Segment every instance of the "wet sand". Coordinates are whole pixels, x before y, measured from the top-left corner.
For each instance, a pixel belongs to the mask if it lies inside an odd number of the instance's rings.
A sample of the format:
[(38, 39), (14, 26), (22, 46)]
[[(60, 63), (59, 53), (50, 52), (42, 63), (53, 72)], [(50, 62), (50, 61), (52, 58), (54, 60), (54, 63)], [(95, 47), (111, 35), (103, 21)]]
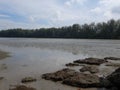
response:
[[(4, 69), (0, 71), (0, 77), (4, 76), (4, 79), (0, 80), (0, 90), (9, 90), (10, 87), (16, 85), (21, 85), (21, 84), (26, 86), (35, 88), (38, 90), (80, 90), (76, 87), (73, 87), (65, 85), (62, 84), (58, 82), (54, 82), (46, 80), (41, 79), (41, 75), (45, 73), (55, 72), (56, 71), (67, 67), (64, 65), (77, 59), (80, 59), (90, 57), (98, 57), (102, 58), (106, 56), (110, 56), (119, 57), (120, 49), (116, 49), (119, 48), (120, 48), (120, 42), (116, 41), (96, 41), (92, 42), (88, 40), (71, 40), (63, 39), (65, 40), (53, 39), (14, 39), (9, 39), (5, 38), (7, 39), (0, 39), (0, 49), (4, 51), (9, 52), (11, 57), (1, 59), (0, 61), (0, 65), (3, 64), (7, 66), (7, 69)], [(106, 75), (110, 74), (116, 67), (109, 66), (105, 66), (104, 64), (100, 66), (100, 71), (101, 71), (100, 75), (102, 75), (104, 73)], [(38, 80), (35, 82), (27, 83), (25, 84), (21, 83), (21, 80), (26, 77), (34, 77)], [(85, 89), (80, 89), (81, 90), (97, 90), (96, 88), (87, 88)], [(71, 67), (71, 69), (75, 69), (78, 70), (82, 67)], [(100, 89), (98, 90), (103, 90), (104, 89)], [(4, 53), (3, 57), (5, 55)]]

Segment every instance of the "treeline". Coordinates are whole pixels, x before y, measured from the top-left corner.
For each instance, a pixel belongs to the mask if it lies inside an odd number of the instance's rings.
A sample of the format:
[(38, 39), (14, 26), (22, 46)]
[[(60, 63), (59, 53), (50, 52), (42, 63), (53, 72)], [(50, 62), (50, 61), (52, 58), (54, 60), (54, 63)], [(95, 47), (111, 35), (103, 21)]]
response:
[(58, 28), (52, 27), (54, 28), (46, 28), (34, 29), (30, 30), (26, 29), (19, 29), (21, 28), (15, 29), (1, 30), (0, 33), (0, 37), (19, 37), (36, 38), (74, 38), (95, 39), (120, 39), (120, 20), (113, 20), (113, 19), (106, 22), (99, 23), (83, 24), (85, 25), (74, 24), (71, 26), (66, 26)]

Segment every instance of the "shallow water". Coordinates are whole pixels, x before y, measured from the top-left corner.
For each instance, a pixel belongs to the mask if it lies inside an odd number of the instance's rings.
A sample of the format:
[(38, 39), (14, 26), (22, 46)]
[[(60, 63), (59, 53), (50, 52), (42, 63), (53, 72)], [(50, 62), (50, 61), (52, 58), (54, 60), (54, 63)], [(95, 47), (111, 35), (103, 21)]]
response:
[[(120, 57), (120, 40), (101, 40), (73, 39), (38, 39), (28, 38), (30, 39), (22, 38), (0, 38), (0, 50), (10, 52), (11, 57), (6, 58), (5, 60), (2, 60), (1, 59), (0, 64), (5, 64), (9, 67), (5, 70), (1, 70), (0, 72), (0, 76), (4, 76), (5, 78), (4, 80), (0, 81), (0, 90), (8, 90), (9, 87), (13, 85), (21, 84), (20, 82), (22, 78), (29, 76), (36, 77), (38, 80), (39, 81), (32, 83), (26, 85), (31, 86), (37, 88), (37, 90), (77, 90), (78, 88), (68, 86), (60, 84), (61, 83), (56, 83), (49, 81), (47, 81), (40, 78), (41, 74), (49, 72), (53, 72), (60, 69), (64, 68), (66, 63), (71, 62), (77, 59), (89, 57), (98, 57), (102, 58), (108, 56)], [(93, 88), (90, 90), (94, 90)]]

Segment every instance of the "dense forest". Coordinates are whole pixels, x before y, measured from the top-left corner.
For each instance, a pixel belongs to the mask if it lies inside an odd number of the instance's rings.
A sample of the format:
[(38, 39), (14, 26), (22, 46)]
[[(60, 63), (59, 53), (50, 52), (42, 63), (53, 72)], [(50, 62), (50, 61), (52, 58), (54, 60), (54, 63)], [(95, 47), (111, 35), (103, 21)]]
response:
[(29, 29), (21, 29), (19, 28), (15, 29), (1, 30), (0, 33), (0, 37), (19, 37), (36, 38), (79, 38), (84, 39), (82, 38), (87, 39), (120, 39), (120, 19), (118, 20), (110, 19), (112, 20), (106, 21), (108, 22), (95, 23), (79, 25), (80, 24), (74, 24), (71, 26), (66, 26), (58, 28), (53, 27), (51, 28), (47, 28), (33, 29), (27, 30)]

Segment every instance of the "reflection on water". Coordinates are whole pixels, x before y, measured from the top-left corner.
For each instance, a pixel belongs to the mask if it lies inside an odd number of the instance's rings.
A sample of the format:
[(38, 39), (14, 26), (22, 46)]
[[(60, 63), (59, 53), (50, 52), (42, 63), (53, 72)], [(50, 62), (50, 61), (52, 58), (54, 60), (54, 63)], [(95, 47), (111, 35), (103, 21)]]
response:
[[(0, 41), (0, 45), (5, 45), (9, 47), (16, 47), (20, 48), (25, 47), (32, 47), (44, 49), (57, 50), (66, 51), (72, 53), (76, 55), (77, 54), (83, 54), (96, 55), (94, 54), (101, 56), (119, 56), (120, 51), (119, 47), (120, 49), (120, 40), (87, 40), (81, 39), (83, 40), (76, 39), (78, 40), (74, 39), (34, 39), (16, 38), (18, 39), (14, 38), (9, 38), (11, 39), (5, 38), (1, 38)], [(116, 52), (117, 50), (117, 54)]]
[[(92, 40), (66, 39), (35, 39), (17, 38), (0, 38), (0, 49), (10, 52), (11, 56), (11, 57), (5, 59), (0, 61), (0, 64), (5, 64), (9, 67), (5, 70), (0, 71), (0, 76), (4, 76), (6, 78), (1, 82), (0, 83), (0, 90), (8, 90), (9, 86), (12, 85), (20, 84), (20, 80), (23, 78), (27, 76), (33, 76), (37, 78), (39, 80), (35, 83), (28, 84), (28, 86), (30, 85), (37, 88), (39, 90), (77, 90), (77, 88), (73, 87), (66, 86), (59, 84), (61, 83), (56, 83), (49, 81), (42, 80), (40, 77), (41, 74), (49, 72), (53, 72), (60, 69), (64, 68), (65, 63), (72, 62), (72, 61), (80, 58), (91, 57), (97, 57), (112, 56), (119, 57), (120, 51), (120, 40)], [(90, 89), (93, 90), (97, 90), (95, 89)]]

